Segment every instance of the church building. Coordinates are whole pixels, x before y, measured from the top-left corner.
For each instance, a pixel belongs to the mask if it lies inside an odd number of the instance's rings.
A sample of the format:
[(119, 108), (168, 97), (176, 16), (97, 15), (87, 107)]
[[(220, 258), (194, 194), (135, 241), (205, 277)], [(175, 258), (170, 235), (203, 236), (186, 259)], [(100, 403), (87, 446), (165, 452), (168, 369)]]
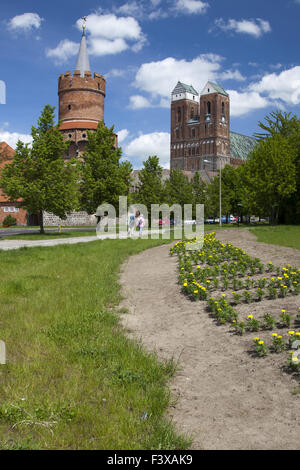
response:
[(192, 85), (187, 85), (179, 81), (173, 91), (171, 97), (171, 134), (170, 169), (180, 169), (186, 172), (201, 172), (206, 169), (213, 173), (220, 167), (230, 164), (236, 166), (243, 162), (255, 145), (255, 139), (235, 133), (230, 131), (230, 98), (227, 92), (218, 84), (208, 81), (200, 94), (195, 89)]

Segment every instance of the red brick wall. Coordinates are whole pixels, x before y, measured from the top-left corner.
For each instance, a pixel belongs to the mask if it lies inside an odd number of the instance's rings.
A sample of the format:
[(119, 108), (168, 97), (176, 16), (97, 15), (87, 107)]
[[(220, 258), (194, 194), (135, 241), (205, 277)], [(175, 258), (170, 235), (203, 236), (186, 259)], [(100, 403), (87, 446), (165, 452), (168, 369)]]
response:
[(70, 72), (60, 75), (58, 82), (59, 108), (59, 121), (72, 120), (92, 120), (97, 121), (104, 120), (105, 78), (101, 75), (95, 73), (93, 78), (90, 72), (85, 72), (85, 76), (81, 77), (79, 71), (75, 71), (73, 77)]
[[(17, 208), (17, 205), (18, 204), (7, 202), (0, 202), (0, 225), (2, 225), (4, 220), (6, 216), (10, 215), (16, 219), (17, 221), (17, 225), (27, 225), (27, 211), (22, 208)], [(12, 211), (8, 211), (7, 209), (10, 208), (15, 208), (19, 211), (18, 212)]]

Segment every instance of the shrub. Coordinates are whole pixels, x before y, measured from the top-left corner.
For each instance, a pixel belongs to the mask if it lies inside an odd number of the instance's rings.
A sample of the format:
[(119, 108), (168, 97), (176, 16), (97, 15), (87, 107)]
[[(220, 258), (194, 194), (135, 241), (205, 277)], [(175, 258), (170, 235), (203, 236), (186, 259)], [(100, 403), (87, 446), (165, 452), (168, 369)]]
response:
[(11, 215), (7, 215), (9, 216), (6, 216), (2, 223), (4, 224), (2, 225), (12, 226), (17, 224), (17, 219), (11, 216)]

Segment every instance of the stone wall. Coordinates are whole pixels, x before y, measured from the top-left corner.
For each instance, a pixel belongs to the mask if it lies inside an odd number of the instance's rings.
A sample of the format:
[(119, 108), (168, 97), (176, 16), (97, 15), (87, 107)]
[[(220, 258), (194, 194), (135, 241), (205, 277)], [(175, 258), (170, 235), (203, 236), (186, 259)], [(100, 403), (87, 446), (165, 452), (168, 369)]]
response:
[(96, 228), (97, 220), (94, 215), (89, 215), (83, 211), (81, 212), (73, 212), (69, 214), (65, 220), (61, 219), (53, 214), (46, 212), (43, 213), (44, 226), (56, 226), (60, 225), (65, 226), (77, 226), (84, 225), (82, 226), (94, 225)]

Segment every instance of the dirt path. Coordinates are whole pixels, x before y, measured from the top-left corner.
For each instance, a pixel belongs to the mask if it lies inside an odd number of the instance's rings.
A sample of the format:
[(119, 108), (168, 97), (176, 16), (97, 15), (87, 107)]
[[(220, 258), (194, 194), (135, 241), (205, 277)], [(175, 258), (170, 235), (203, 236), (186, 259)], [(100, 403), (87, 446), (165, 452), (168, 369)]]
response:
[[(123, 267), (121, 278), (125, 299), (122, 304), (130, 310), (121, 317), (130, 337), (140, 338), (146, 349), (157, 352), (160, 358), (176, 358), (180, 367), (170, 386), (177, 403), (168, 411), (179, 431), (192, 435), (194, 449), (300, 449), (300, 392), (299, 383), (281, 370), (277, 355), (271, 354), (264, 358), (253, 357), (249, 353), (252, 347), (253, 333), (238, 336), (231, 331), (229, 326), (217, 326), (205, 309), (206, 302), (192, 302), (183, 295), (177, 282), (177, 259), (169, 257), (169, 246), (161, 246), (131, 257)], [(300, 267), (300, 251), (256, 242), (255, 236), (246, 231), (223, 230), (217, 234), (217, 238), (225, 242), (230, 242), (266, 262), (271, 261), (278, 266), (284, 266), (288, 263)], [(255, 305), (240, 307), (249, 309), (270, 311), (283, 308), (295, 310), (300, 304), (300, 296), (293, 296), (286, 299), (266, 300)]]

